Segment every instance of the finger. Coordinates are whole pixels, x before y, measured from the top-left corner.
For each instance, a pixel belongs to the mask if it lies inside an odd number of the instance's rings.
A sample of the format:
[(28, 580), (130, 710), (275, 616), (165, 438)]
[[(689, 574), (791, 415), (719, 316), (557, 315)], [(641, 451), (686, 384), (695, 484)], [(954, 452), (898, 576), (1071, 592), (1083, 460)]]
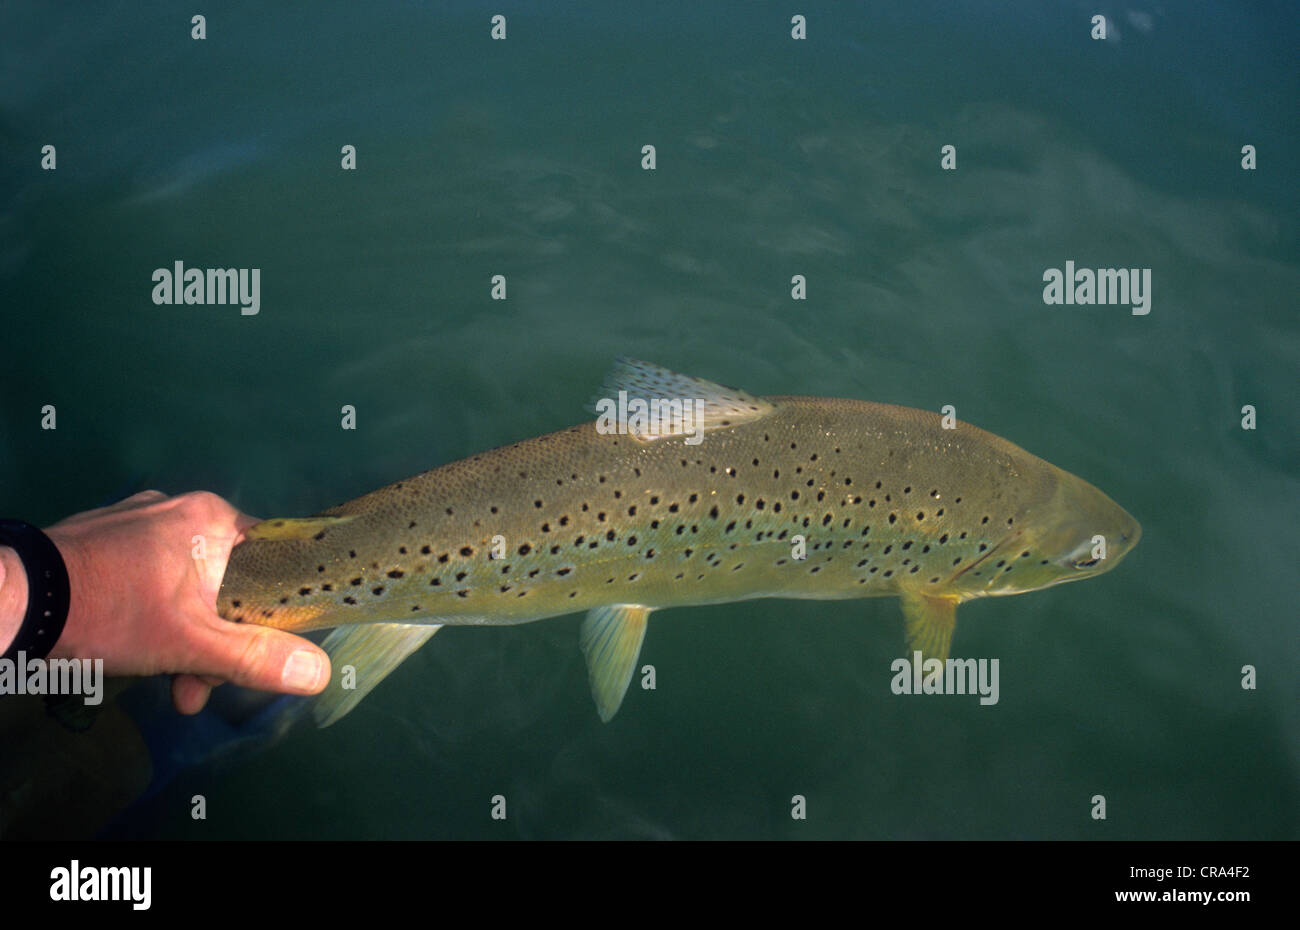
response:
[(109, 515), (138, 508), (168, 499), (168, 495), (156, 490), (146, 490), (109, 505), (70, 515), (54, 524), (54, 526), (73, 525)]
[(166, 499), (167, 495), (162, 492), (152, 489), (139, 492), (126, 498), (111, 506), (113, 508), (125, 508), (129, 506), (136, 506)]
[(262, 522), (261, 518), (254, 517), (241, 511), (237, 513), (235, 520), (235, 524), (239, 532), (241, 542), (244, 532), (250, 527)]
[(318, 693), (327, 685), (330, 677), (329, 657), (318, 647), (309, 641), (285, 632), (265, 627), (221, 622), (203, 626), (199, 666), (191, 669), (198, 674), (214, 675), (237, 685), (258, 690), (307, 695)]
[(181, 674), (174, 676), (172, 683), (172, 696), (174, 705), (180, 713), (188, 715), (197, 714), (205, 705), (210, 694), (211, 688), (208, 684), (196, 676), (188, 674)]

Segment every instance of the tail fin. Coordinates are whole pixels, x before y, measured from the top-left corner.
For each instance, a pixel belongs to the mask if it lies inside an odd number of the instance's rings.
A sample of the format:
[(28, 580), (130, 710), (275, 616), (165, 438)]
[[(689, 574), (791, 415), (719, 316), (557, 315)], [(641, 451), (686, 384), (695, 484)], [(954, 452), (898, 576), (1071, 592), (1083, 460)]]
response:
[(439, 624), (369, 623), (336, 628), (320, 645), (330, 657), (333, 670), (331, 684), (313, 701), (312, 714), (317, 727), (327, 727), (347, 714), (379, 683), (441, 628)]

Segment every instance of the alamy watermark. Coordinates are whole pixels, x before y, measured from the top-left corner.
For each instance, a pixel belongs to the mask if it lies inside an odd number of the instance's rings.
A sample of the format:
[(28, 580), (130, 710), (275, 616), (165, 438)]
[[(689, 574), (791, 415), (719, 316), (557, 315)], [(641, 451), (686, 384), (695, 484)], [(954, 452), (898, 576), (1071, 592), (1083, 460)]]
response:
[(256, 315), (260, 309), (260, 268), (230, 268), (185, 268), (182, 261), (176, 260), (172, 269), (158, 268), (152, 273), (153, 287), (152, 298), (154, 305), (214, 305), (239, 304), (242, 316)]
[(1151, 280), (1152, 272), (1150, 268), (1104, 269), (1076, 268), (1074, 260), (1067, 260), (1064, 269), (1048, 268), (1043, 274), (1044, 287), (1043, 300), (1046, 305), (1131, 305), (1133, 315), (1148, 315), (1151, 309)]
[(600, 398), (595, 403), (597, 432), (603, 434), (630, 434), (644, 440), (660, 439), (669, 436), (686, 435), (685, 443), (690, 446), (702, 443), (705, 417), (705, 403), (704, 399), (678, 398), (629, 398), (626, 391), (620, 390), (617, 398)]
[(890, 685), (893, 694), (980, 694), (980, 705), (996, 705), (999, 700), (999, 659), (923, 659), (921, 651), (914, 651), (912, 659), (900, 658), (894, 660), (889, 668), (895, 673)]
[(27, 658), (26, 652), (19, 650), (16, 659), (0, 658), (0, 695), (84, 695), (84, 704), (93, 706), (100, 704), (103, 698), (103, 659), (53, 659)]

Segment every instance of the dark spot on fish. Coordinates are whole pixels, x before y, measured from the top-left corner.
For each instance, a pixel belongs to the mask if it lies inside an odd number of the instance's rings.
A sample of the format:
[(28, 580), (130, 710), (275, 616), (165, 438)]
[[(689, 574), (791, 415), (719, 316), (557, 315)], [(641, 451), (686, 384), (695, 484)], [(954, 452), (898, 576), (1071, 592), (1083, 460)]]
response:
[(888, 522), (891, 524), (895, 523), (897, 518), (896, 514), (892, 513), (889, 515)]
[(310, 594), (312, 589), (309, 587), (303, 586), (305, 587), (300, 588), (298, 592), (300, 596), (306, 596)]
[(281, 605), (286, 604), (289, 602), (289, 598), (286, 596), (287, 597), (282, 597), (279, 602)]
[(318, 541), (321, 540), (325, 537), (325, 531), (321, 530), (316, 534), (312, 538)]
[(363, 580), (362, 577), (357, 577), (352, 579), (350, 583), (353, 586), (360, 586)]
[(439, 577), (435, 577), (430, 580), (430, 586), (441, 586), (441, 581)]
[(404, 572), (400, 570), (395, 569), (388, 572), (387, 575), (389, 578), (396, 579), (400, 578), (404, 576)]
[(463, 571), (459, 571), (461, 572), (456, 573), (455, 578), (456, 581), (461, 581), (467, 576), (467, 572)]
[(560, 576), (564, 576), (570, 573), (573, 569), (566, 567), (556, 571), (556, 574)]
[(560, 550), (560, 545), (552, 545), (549, 551), (551, 555), (557, 554)]
[(606, 536), (606, 540), (613, 541), (616, 537), (616, 531), (612, 530), (607, 531)]
[(468, 590), (462, 589), (456, 592), (457, 596), (463, 598), (467, 598), (469, 594)]
[(383, 586), (378, 586), (374, 588), (373, 587), (372, 592), (375, 596), (381, 596), (384, 590)]
[(332, 584), (328, 583), (322, 584), (322, 592), (332, 592), (333, 588)]
[(357, 600), (351, 596), (345, 596), (343, 599), (344, 603), (351, 605), (357, 604)]
[(459, 554), (463, 557), (469, 557), (474, 554), (474, 550), (469, 546), (464, 546), (459, 550)]
[(635, 505), (633, 505), (628, 508), (628, 516), (635, 516), (637, 509)]
[(449, 558), (449, 553), (442, 553), (438, 558), (438, 563), (444, 563), (448, 562)]
[(534, 501), (534, 505), (536, 509), (541, 509), (544, 503), (539, 499)]
[(231, 601), (233, 607), (238, 608), (242, 605), (240, 600), (232, 600), (232, 603)]

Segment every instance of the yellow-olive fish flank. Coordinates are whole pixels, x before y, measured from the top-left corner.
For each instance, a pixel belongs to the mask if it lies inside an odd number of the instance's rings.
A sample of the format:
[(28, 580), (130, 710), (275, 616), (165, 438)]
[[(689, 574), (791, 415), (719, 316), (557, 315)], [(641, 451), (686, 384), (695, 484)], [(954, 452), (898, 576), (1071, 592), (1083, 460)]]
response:
[[(655, 434), (636, 419), (591, 422), (447, 464), (307, 518), (263, 521), (233, 551), (217, 603), (222, 617), (298, 632), (339, 626), (326, 642), (337, 680), (317, 702), (318, 723), (335, 721), (443, 625), (517, 624), (585, 610), (580, 640), (601, 719), (614, 716), (633, 673), (649, 614), (656, 609), (769, 597), (832, 599), (894, 595), (902, 599), (909, 643), (929, 658), (947, 657), (957, 604), (977, 597), (1020, 593), (1095, 575), (1115, 566), (1141, 537), (1138, 522), (1094, 486), (964, 421), (947, 430), (935, 413), (862, 401), (790, 396), (760, 398), (636, 361), (620, 360), (603, 395), (680, 401), (700, 417)], [(357, 669), (356, 689), (340, 689), (336, 672), (346, 663)]]

